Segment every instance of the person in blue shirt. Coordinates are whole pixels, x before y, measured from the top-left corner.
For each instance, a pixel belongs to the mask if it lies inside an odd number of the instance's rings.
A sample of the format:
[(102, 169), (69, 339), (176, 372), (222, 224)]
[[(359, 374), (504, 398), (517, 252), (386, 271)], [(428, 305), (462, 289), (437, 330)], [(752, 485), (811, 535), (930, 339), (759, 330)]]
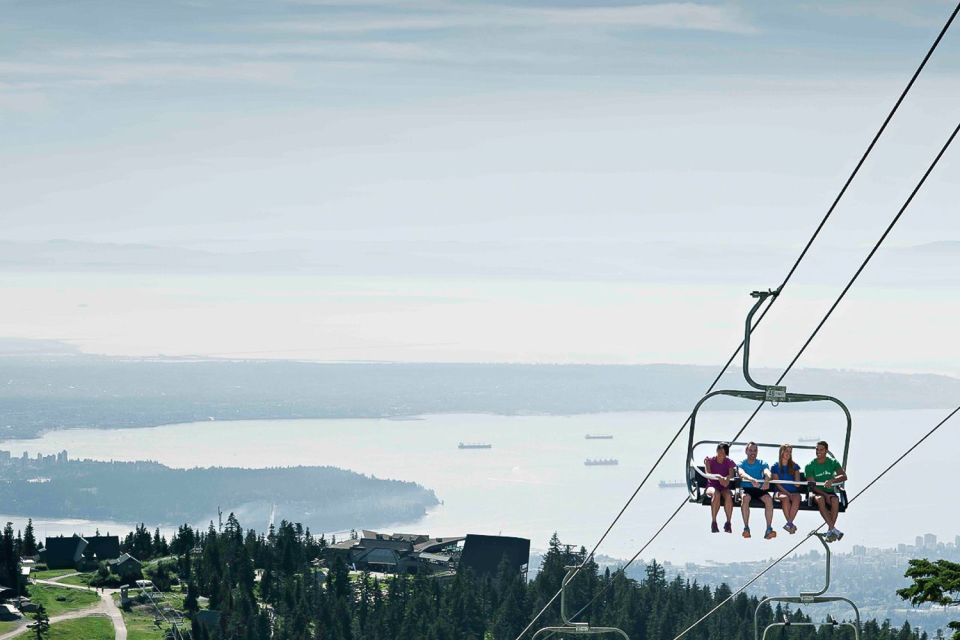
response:
[(756, 442), (749, 442), (746, 447), (747, 458), (742, 461), (739, 466), (739, 474), (743, 490), (741, 507), (744, 524), (743, 538), (751, 538), (749, 525), (751, 501), (758, 500), (763, 503), (767, 525), (765, 539), (772, 539), (777, 535), (772, 526), (773, 514), (773, 505), (772, 498), (769, 492), (770, 469), (767, 463), (757, 458), (758, 448)]
[[(801, 495), (797, 484), (779, 484), (777, 493), (786, 521), (784, 528), (789, 534), (795, 534), (797, 530), (794, 521), (799, 511)], [(770, 468), (773, 480), (792, 481), (799, 482), (801, 477), (800, 466), (792, 459), (792, 444), (782, 444), (779, 449), (779, 460)]]

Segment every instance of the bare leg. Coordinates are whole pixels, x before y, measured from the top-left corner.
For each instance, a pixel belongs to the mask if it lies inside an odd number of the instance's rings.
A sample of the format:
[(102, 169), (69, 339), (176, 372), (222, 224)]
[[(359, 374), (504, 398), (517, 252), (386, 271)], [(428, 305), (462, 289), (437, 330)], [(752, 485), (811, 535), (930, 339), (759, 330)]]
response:
[(716, 522), (720, 506), (721, 492), (710, 486), (707, 491), (711, 498), (711, 510), (712, 522)]
[(823, 519), (830, 529), (832, 527), (831, 520), (831, 516), (828, 505), (825, 502), (829, 499), (821, 494), (816, 494), (815, 499), (819, 511)]
[(770, 494), (766, 494), (761, 497), (761, 501), (763, 502), (765, 511), (766, 524), (768, 529), (772, 527), (773, 513), (773, 508), (772, 499)]
[(748, 493), (744, 492), (742, 496), (741, 508), (744, 527), (747, 528), (749, 527), (750, 514), (750, 506), (751, 497)]
[(791, 494), (781, 490), (778, 495), (780, 499), (782, 509), (786, 522), (792, 522), (791, 512), (792, 506)]
[(798, 514), (800, 507), (801, 496), (797, 494), (791, 494), (791, 514), (790, 521), (794, 522)]
[(726, 517), (726, 522), (730, 523), (732, 519), (733, 507), (732, 491), (728, 490), (723, 492), (725, 513)]
[(835, 496), (830, 498), (830, 507), (831, 519), (832, 523), (830, 524), (831, 528), (835, 528), (838, 519), (839, 509), (839, 497)]

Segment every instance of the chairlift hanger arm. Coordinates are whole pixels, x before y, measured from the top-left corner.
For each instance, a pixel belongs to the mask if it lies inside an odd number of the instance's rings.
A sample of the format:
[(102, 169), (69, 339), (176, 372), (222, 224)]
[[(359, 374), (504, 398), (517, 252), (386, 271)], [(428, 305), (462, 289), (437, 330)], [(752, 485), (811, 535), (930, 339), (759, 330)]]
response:
[(757, 291), (752, 292), (751, 296), (757, 300), (746, 316), (743, 346), (743, 370), (744, 378), (750, 386), (764, 392), (765, 398), (778, 403), (786, 392), (786, 388), (775, 385), (766, 385), (756, 382), (751, 375), (749, 369), (750, 343), (753, 324), (753, 317), (768, 298), (775, 298), (779, 295), (780, 289), (775, 290)]

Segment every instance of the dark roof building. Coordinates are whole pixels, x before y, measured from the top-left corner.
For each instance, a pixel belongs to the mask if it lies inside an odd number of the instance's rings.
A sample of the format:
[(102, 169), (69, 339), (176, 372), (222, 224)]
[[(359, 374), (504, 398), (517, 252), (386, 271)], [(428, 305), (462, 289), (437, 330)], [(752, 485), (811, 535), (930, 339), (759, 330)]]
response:
[(477, 536), (433, 538), (418, 534), (385, 534), (364, 530), (361, 537), (344, 540), (328, 546), (323, 556), (328, 564), (338, 558), (354, 569), (392, 573), (417, 573), (435, 575), (452, 574), (466, 559), (471, 570), (480, 575), (494, 575), (505, 557), (512, 570), (521, 573), (525, 571), (529, 558), (529, 540), (497, 536)]
[(124, 577), (133, 576), (137, 576), (141, 574), (142, 563), (134, 557), (124, 552), (120, 557), (107, 561), (110, 568), (118, 575)]
[(91, 560), (99, 561), (116, 559), (121, 556), (119, 536), (85, 536), (84, 538), (87, 542), (87, 546), (83, 553), (84, 557)]
[(512, 572), (526, 574), (529, 558), (530, 540), (512, 537), (468, 534), (464, 544), (459, 566), (470, 569), (475, 575), (496, 575), (501, 563), (506, 561)]
[(40, 553), (41, 561), (46, 564), (49, 569), (58, 569), (75, 568), (83, 557), (83, 553), (87, 546), (87, 541), (80, 536), (74, 535), (70, 537), (46, 537), (44, 548)]

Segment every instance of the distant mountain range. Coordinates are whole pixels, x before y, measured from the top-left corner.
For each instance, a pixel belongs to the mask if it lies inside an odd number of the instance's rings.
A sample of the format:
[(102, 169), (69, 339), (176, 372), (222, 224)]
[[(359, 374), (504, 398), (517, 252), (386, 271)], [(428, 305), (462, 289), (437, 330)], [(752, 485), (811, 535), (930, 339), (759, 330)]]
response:
[[(246, 273), (275, 273), (366, 276), (439, 276), (502, 277), (661, 282), (736, 283), (764, 281), (782, 274), (796, 256), (793, 249), (764, 246), (699, 245), (694, 243), (579, 240), (581, 239), (532, 241), (505, 239), (501, 241), (345, 241), (315, 242), (282, 249), (247, 252), (212, 251), (144, 244), (97, 243), (62, 240), (34, 243), (0, 241), (0, 271), (125, 272), (149, 272), (189, 274)], [(960, 241), (942, 241), (908, 247), (881, 249), (866, 279), (875, 284), (930, 285), (960, 283), (960, 269), (955, 268), (960, 254)], [(838, 265), (856, 265), (866, 249), (825, 249), (805, 266), (805, 278), (815, 282), (836, 282)]]
[[(715, 376), (717, 367), (685, 365), (566, 365), (350, 363), (332, 364), (285, 361), (174, 360), (109, 358), (48, 351), (44, 355), (19, 351), (0, 357), (0, 439), (32, 437), (46, 430), (76, 427), (123, 428), (208, 420), (375, 417), (398, 417), (432, 413), (571, 414), (647, 410), (689, 410)], [(960, 395), (960, 379), (940, 375), (880, 373), (799, 368), (786, 381), (792, 391), (835, 394), (852, 408), (894, 409), (951, 407)], [(721, 388), (744, 388), (741, 373), (735, 369), (721, 382)], [(760, 380), (773, 380), (777, 372), (761, 369), (752, 372)]]

